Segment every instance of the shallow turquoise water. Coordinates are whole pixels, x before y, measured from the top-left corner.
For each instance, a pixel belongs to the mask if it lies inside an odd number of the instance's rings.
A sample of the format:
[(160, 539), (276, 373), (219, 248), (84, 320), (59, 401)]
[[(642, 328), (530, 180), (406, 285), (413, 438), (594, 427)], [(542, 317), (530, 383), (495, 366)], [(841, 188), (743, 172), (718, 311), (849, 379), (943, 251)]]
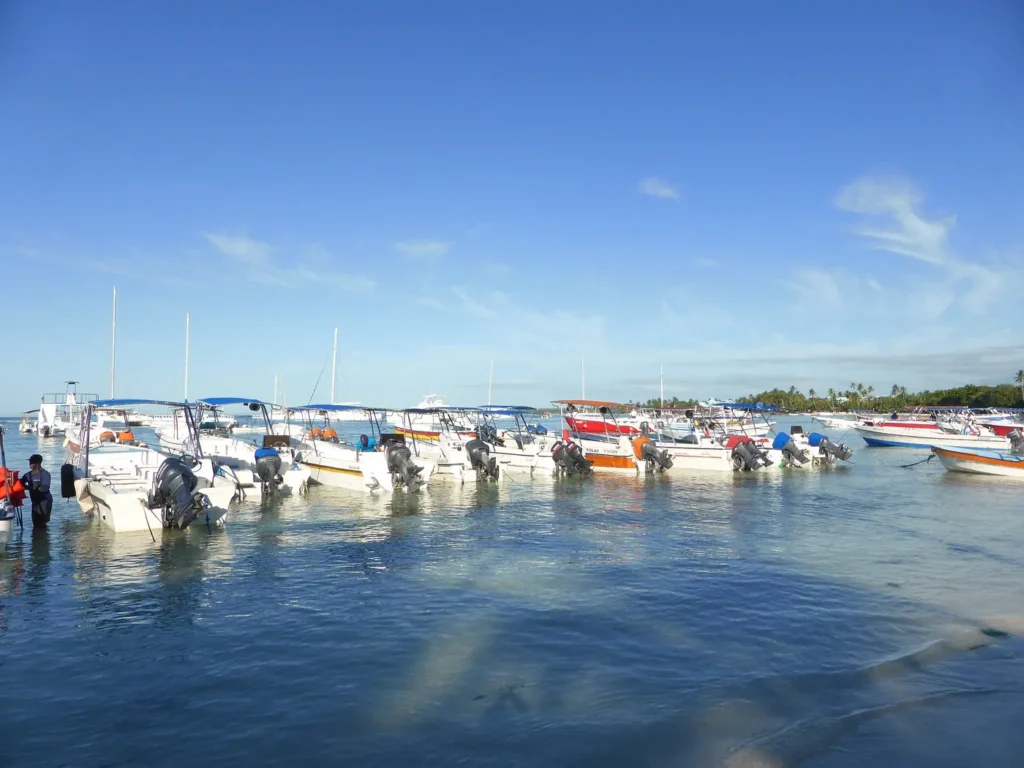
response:
[[(858, 454), (848, 470), (764, 476), (705, 475), (547, 482), (507, 481), (497, 486), (433, 487), (422, 497), (388, 501), (315, 486), (307, 497), (239, 507), (225, 531), (168, 533), (155, 545), (146, 534), (114, 535), (81, 515), (76, 504), (56, 501), (50, 532), (16, 538), (0, 556), (0, 704), (5, 715), (4, 757), (13, 765), (272, 764), (357, 764), (810, 766), (1019, 764), (1024, 738), (1018, 724), (1024, 703), (1024, 584), (1023, 484), (946, 475), (937, 462), (901, 469), (925, 453), (863, 447), (848, 435)], [(56, 476), (60, 446), (9, 432), (9, 463), (18, 468), (40, 446)]]

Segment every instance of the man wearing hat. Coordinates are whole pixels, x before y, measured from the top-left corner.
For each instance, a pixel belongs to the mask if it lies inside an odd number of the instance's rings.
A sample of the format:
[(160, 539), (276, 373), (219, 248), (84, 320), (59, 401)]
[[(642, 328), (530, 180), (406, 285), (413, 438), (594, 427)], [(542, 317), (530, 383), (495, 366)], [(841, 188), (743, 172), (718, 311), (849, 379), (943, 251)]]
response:
[(32, 505), (32, 521), (34, 527), (46, 527), (50, 519), (53, 501), (50, 489), (51, 476), (49, 472), (42, 468), (42, 455), (34, 454), (29, 459), (30, 471), (23, 476), (22, 480), (29, 493)]

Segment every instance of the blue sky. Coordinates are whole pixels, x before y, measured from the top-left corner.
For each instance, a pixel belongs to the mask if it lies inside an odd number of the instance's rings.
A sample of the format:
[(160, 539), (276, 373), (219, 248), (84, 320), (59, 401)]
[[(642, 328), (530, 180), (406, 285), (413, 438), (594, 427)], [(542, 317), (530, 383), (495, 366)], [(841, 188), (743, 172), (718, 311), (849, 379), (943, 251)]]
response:
[[(169, 2), (107, 4), (16, 1), (0, 4), (0, 260), (19, 283), (7, 302), (8, 331), (18, 341), (32, 333), (42, 342), (0, 389), (0, 413), (23, 410), (70, 377), (103, 394), (108, 387), (111, 288), (119, 287), (118, 395), (181, 396), (185, 311), (191, 312), (191, 393), (271, 396), (276, 373), (289, 402), (306, 402), (330, 353), (333, 327), (340, 327), (339, 397), (398, 407), (437, 390), (456, 403), (484, 401), (490, 360), (494, 359), (494, 400), (539, 403), (580, 393), (580, 355), (586, 355), (589, 397), (654, 397), (661, 363), (670, 395), (730, 397), (777, 385), (824, 389), (858, 380), (880, 389), (1004, 381), (1024, 363), (1020, 294), (1024, 267), (1024, 13), (1015, 2), (782, 3)], [(315, 399), (329, 396), (329, 367)]]

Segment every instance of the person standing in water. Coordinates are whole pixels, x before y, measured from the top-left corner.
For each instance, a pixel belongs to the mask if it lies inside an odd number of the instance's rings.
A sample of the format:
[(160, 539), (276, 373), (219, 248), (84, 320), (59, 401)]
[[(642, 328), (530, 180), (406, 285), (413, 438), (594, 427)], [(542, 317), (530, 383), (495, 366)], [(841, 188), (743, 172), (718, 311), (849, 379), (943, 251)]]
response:
[(31, 513), (33, 526), (45, 528), (50, 520), (53, 500), (50, 490), (51, 477), (49, 472), (42, 468), (42, 455), (34, 454), (29, 459), (30, 470), (21, 478), (29, 494), (32, 505)]

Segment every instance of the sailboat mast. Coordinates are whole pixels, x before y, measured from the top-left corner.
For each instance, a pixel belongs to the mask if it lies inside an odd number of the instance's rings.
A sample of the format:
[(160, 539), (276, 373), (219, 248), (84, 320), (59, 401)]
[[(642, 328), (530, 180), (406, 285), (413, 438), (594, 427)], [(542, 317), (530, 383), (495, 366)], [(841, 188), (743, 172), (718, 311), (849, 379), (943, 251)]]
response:
[(338, 333), (338, 328), (334, 328), (334, 336), (332, 362), (331, 393), (331, 405), (335, 404), (336, 375), (337, 355)]
[(664, 383), (663, 364), (660, 364), (660, 407), (664, 408)]
[(488, 393), (487, 404), (490, 405), (492, 404), (492, 396), (493, 374), (493, 358), (490, 362), (490, 367), (488, 389)]
[(279, 375), (275, 374), (274, 379), (274, 386), (273, 403), (276, 404), (278, 399), (278, 376)]
[(112, 400), (115, 395), (116, 350), (117, 303), (117, 289), (114, 285), (113, 292), (112, 329), (111, 342), (111, 361), (110, 384), (110, 396)]
[(584, 355), (581, 354), (581, 398), (586, 400), (585, 379), (585, 360)]
[(184, 399), (187, 403), (188, 395), (189, 373), (189, 352), (190, 330), (190, 314), (186, 312), (185, 346), (184, 382)]

